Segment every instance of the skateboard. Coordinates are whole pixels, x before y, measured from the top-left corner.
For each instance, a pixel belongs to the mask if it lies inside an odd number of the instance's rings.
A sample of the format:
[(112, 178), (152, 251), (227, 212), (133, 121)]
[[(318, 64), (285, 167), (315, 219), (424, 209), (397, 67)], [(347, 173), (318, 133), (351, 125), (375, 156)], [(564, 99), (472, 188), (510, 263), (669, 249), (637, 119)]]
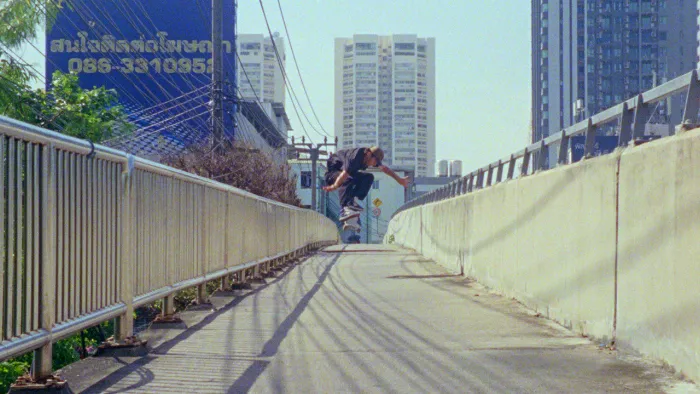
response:
[(341, 236), (344, 243), (351, 244), (359, 244), (360, 240), (361, 224), (360, 215), (346, 219), (346, 220), (341, 222), (342, 224), (342, 229)]

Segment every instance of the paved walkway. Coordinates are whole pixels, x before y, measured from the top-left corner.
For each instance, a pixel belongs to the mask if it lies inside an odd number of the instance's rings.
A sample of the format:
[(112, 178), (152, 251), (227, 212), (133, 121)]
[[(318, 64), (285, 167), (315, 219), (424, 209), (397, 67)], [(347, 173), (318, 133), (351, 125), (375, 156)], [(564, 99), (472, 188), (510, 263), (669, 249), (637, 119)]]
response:
[(652, 393), (695, 390), (693, 386), (675, 381), (662, 368), (605, 350), (522, 308), (517, 302), (490, 293), (465, 278), (449, 274), (440, 267), (414, 253), (385, 246), (359, 245), (330, 247), (248, 291), (214, 296), (215, 310), (184, 313), (188, 328), (147, 331), (153, 352), (144, 358), (95, 359), (80, 363), (63, 371), (75, 392), (165, 392), (200, 393), (253, 392), (328, 393), (347, 392), (562, 393), (619, 392)]

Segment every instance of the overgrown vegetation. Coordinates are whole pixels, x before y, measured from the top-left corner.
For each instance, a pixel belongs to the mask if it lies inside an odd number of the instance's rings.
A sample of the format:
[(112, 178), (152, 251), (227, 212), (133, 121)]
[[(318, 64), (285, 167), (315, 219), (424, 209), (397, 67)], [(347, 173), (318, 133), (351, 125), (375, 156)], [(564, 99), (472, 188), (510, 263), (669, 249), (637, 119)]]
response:
[[(94, 353), (97, 347), (104, 339), (114, 334), (114, 326), (112, 321), (108, 321), (99, 326), (93, 327), (84, 331), (82, 336), (78, 334), (56, 342), (53, 346), (53, 354), (52, 365), (54, 370), (62, 368)], [(32, 361), (32, 352), (22, 356), (0, 363), (0, 394), (8, 391), (11, 384), (15, 382), (17, 378), (29, 372)]]
[(290, 176), (290, 169), (288, 165), (276, 163), (269, 154), (253, 148), (242, 142), (237, 142), (232, 145), (227, 145), (216, 150), (211, 149), (208, 145), (193, 146), (183, 152), (164, 159), (164, 164), (239, 188), (260, 196), (295, 206), (300, 206), (300, 201), (296, 193), (296, 179)]
[(77, 75), (55, 72), (52, 77), (52, 90), (46, 91), (41, 89), (33, 90), (28, 86), (33, 76), (15, 62), (2, 59), (0, 63), (0, 114), (19, 120), (66, 134), (71, 136), (96, 142), (103, 141), (133, 130), (133, 126), (127, 120), (123, 107), (118, 104), (116, 92), (103, 87), (84, 89), (80, 87)]

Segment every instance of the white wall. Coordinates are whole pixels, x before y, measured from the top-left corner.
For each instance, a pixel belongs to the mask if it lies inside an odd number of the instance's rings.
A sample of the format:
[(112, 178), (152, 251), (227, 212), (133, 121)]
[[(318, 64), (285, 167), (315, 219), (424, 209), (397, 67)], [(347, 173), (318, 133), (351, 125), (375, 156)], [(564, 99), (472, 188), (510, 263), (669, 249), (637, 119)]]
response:
[(469, 276), (520, 301), (577, 332), (633, 348), (669, 363), (692, 379), (700, 380), (700, 298), (697, 284), (700, 277), (700, 155), (700, 129), (533, 175), (505, 182), (470, 194), (404, 211), (392, 220), (385, 240), (414, 249), (455, 271)]
[[(302, 205), (307, 206), (311, 206), (312, 198), (312, 188), (301, 188), (301, 171), (311, 171), (312, 167), (310, 161), (289, 160), (288, 163), (291, 173), (296, 176), (296, 189), (297, 195), (301, 201)], [(319, 161), (317, 169), (317, 175), (319, 178), (318, 182), (318, 187), (322, 186), (321, 180), (324, 176), (326, 171), (325, 166), (319, 164), (323, 161)], [(317, 202), (320, 206), (321, 197), (317, 194)]]
[[(381, 243), (383, 239), (392, 215), (397, 211), (400, 206), (404, 204), (405, 188), (399, 184), (392, 178), (380, 171), (376, 170), (367, 170), (375, 176), (375, 181), (379, 181), (379, 189), (371, 189), (369, 194), (363, 205), (366, 209), (362, 216), (363, 225), (362, 240), (367, 240), (366, 236), (368, 227), (367, 224), (369, 218), (369, 236), (368, 243)], [(378, 218), (373, 215), (372, 210), (374, 207), (373, 200), (377, 198), (381, 200), (382, 204), (379, 208), (381, 213)], [(400, 176), (404, 176), (403, 172), (397, 171)]]

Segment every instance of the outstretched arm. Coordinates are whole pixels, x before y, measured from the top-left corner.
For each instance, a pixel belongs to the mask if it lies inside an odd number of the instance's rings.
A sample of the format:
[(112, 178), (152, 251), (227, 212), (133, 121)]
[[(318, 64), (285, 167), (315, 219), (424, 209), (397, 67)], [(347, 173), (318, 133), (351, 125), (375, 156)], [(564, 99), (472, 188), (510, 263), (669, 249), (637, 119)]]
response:
[(398, 176), (393, 170), (386, 166), (383, 165), (379, 167), (383, 172), (390, 176), (398, 183), (405, 187), (408, 187), (409, 183), (409, 178), (407, 177), (403, 178)]
[(322, 187), (323, 190), (328, 192), (336, 190), (346, 181), (349, 176), (349, 174), (347, 171), (343, 170), (339, 176), (337, 178), (333, 185), (327, 186)]

